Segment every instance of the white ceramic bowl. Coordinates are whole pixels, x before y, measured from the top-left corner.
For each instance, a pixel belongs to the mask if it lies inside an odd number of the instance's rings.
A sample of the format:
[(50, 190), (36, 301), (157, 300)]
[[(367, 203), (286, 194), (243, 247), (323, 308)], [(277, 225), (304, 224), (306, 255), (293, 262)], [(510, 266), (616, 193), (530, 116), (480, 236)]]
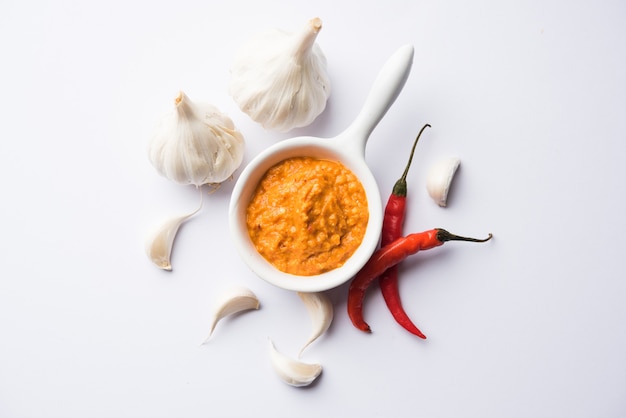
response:
[[(270, 283), (284, 289), (305, 292), (315, 292), (334, 288), (350, 280), (363, 266), (375, 250), (379, 241), (383, 215), (381, 198), (377, 183), (365, 161), (365, 145), (372, 131), (387, 111), (402, 89), (410, 72), (415, 49), (410, 45), (406, 45), (395, 52), (384, 65), (373, 85), (361, 111), (354, 122), (341, 134), (333, 138), (299, 137), (284, 140), (268, 148), (253, 159), (244, 169), (238, 179), (233, 190), (229, 210), (229, 220), (232, 238), (240, 255), (249, 268), (260, 277)], [(367, 228), (363, 240), (355, 252), (342, 266), (330, 271), (315, 276), (301, 276), (285, 273), (277, 269), (258, 253), (248, 234), (246, 219), (246, 209), (259, 182), (268, 169), (287, 158), (304, 156), (336, 161), (341, 163), (355, 174), (364, 187), (368, 203), (369, 217)]]

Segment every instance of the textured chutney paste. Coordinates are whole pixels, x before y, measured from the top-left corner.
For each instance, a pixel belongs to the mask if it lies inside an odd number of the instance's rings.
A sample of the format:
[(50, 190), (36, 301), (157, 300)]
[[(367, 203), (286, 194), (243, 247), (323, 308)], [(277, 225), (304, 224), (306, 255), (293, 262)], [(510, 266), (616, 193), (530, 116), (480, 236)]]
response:
[(247, 228), (252, 241), (259, 253), (280, 271), (301, 276), (316, 275), (340, 267), (356, 250), (364, 237), (369, 217), (367, 200), (363, 186), (354, 174), (340, 163), (306, 157), (296, 157), (284, 160), (268, 170), (259, 183), (247, 209)]

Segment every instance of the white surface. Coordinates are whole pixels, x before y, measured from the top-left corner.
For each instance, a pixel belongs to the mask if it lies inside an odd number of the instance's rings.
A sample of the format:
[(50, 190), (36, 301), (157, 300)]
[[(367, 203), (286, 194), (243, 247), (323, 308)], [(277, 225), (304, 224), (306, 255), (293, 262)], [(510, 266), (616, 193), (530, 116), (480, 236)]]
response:
[[(343, 2), (319, 0), (305, 6), (286, 1), (212, 2), (193, 0), (173, 2), (8, 2), (0, 5), (1, 109), (3, 131), (0, 148), (3, 200), (2, 276), (0, 284), (0, 417), (114, 417), (294, 416), (565, 417), (617, 417), (626, 414), (626, 284), (623, 266), (625, 223), (623, 172), (626, 97), (625, 2), (615, 1), (427, 1)], [(267, 338), (272, 338), (280, 351), (295, 355), (310, 333), (310, 321), (300, 299), (257, 278), (239, 261), (227, 233), (227, 209), (232, 181), (207, 199), (203, 212), (180, 229), (170, 274), (154, 268), (142, 252), (146, 232), (165, 217), (194, 209), (199, 194), (158, 177), (145, 156), (145, 144), (158, 117), (167, 110), (179, 88), (195, 100), (207, 100), (229, 113), (248, 141), (246, 161), (277, 140), (303, 134), (334, 136), (352, 121), (381, 65), (399, 45), (414, 43), (417, 57), (404, 90), (370, 138), (366, 155), (385, 199), (401, 172), (413, 138), (424, 123), (432, 124), (421, 139), (409, 178), (409, 211), (405, 231), (442, 227), (463, 235), (496, 235), (488, 244), (452, 243), (403, 263), (401, 293), (408, 312), (429, 338), (421, 342), (393, 323), (378, 290), (367, 295), (365, 315), (374, 332), (367, 336), (351, 326), (346, 313), (346, 286), (331, 291), (337, 315), (328, 333), (304, 352), (303, 361), (320, 361), (325, 370), (314, 386), (300, 390), (281, 383), (270, 368)], [(270, 27), (294, 29), (313, 16), (321, 16), (325, 26), (318, 39), (328, 59), (334, 89), (327, 110), (312, 126), (284, 135), (265, 132), (238, 110), (227, 94), (228, 66), (236, 47), (252, 34)], [(249, 286), (260, 297), (263, 308), (220, 323), (210, 343), (202, 347), (218, 292), (233, 284)], [(438, 208), (425, 193), (425, 177), (429, 164), (449, 154), (462, 158), (447, 209)]]

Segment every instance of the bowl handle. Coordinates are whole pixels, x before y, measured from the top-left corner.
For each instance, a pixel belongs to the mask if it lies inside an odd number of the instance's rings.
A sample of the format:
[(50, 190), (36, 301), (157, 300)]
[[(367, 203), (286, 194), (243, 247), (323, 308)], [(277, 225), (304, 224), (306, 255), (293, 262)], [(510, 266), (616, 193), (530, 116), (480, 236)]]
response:
[(350, 126), (339, 136), (346, 143), (342, 145), (353, 148), (353, 151), (365, 154), (365, 145), (370, 135), (398, 96), (405, 84), (410, 72), (414, 55), (414, 46), (406, 45), (397, 50), (385, 63), (374, 82), (367, 96), (360, 112)]

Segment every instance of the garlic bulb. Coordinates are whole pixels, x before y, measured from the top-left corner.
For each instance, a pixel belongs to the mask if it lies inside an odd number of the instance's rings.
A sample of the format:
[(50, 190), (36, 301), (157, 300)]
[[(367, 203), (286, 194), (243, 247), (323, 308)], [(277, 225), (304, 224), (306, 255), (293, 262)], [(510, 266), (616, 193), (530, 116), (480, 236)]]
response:
[(215, 309), (210, 327), (209, 335), (203, 344), (209, 340), (218, 322), (223, 318), (230, 315), (248, 310), (258, 310), (260, 306), (260, 303), (256, 295), (249, 289), (245, 287), (238, 286), (229, 289), (221, 295), (220, 299)]
[(231, 119), (219, 111), (215, 106), (205, 103), (194, 103), (181, 91), (176, 98), (171, 112), (162, 119), (149, 143), (148, 154), (150, 161), (161, 175), (180, 184), (192, 184), (197, 186), (220, 183), (229, 178), (242, 162), (244, 150), (244, 139), (241, 133), (237, 131)]
[(326, 58), (322, 50), (315, 41), (323, 23), (318, 17), (309, 21), (301, 31), (294, 33), (275, 30), (258, 35), (244, 44), (238, 52), (231, 68), (231, 78), (229, 92), (241, 110), (265, 128), (285, 132), (293, 128), (307, 126), (324, 110), (331, 88), (327, 68)]
[(303, 351), (320, 336), (327, 331), (332, 321), (334, 313), (332, 303), (328, 295), (322, 292), (297, 292), (298, 295), (304, 303), (307, 310), (310, 316), (312, 325), (312, 333), (307, 341), (301, 349), (298, 356), (300, 357)]
[(451, 184), (455, 174), (460, 164), (460, 160), (454, 157), (450, 157), (441, 160), (434, 164), (429, 170), (427, 177), (426, 187), (430, 196), (439, 206), (444, 207), (447, 205), (447, 199)]
[(286, 383), (292, 386), (300, 387), (309, 385), (322, 373), (322, 366), (318, 364), (305, 363), (291, 358), (280, 352), (276, 348), (273, 342), (270, 339), (270, 354), (273, 367), (278, 376)]

